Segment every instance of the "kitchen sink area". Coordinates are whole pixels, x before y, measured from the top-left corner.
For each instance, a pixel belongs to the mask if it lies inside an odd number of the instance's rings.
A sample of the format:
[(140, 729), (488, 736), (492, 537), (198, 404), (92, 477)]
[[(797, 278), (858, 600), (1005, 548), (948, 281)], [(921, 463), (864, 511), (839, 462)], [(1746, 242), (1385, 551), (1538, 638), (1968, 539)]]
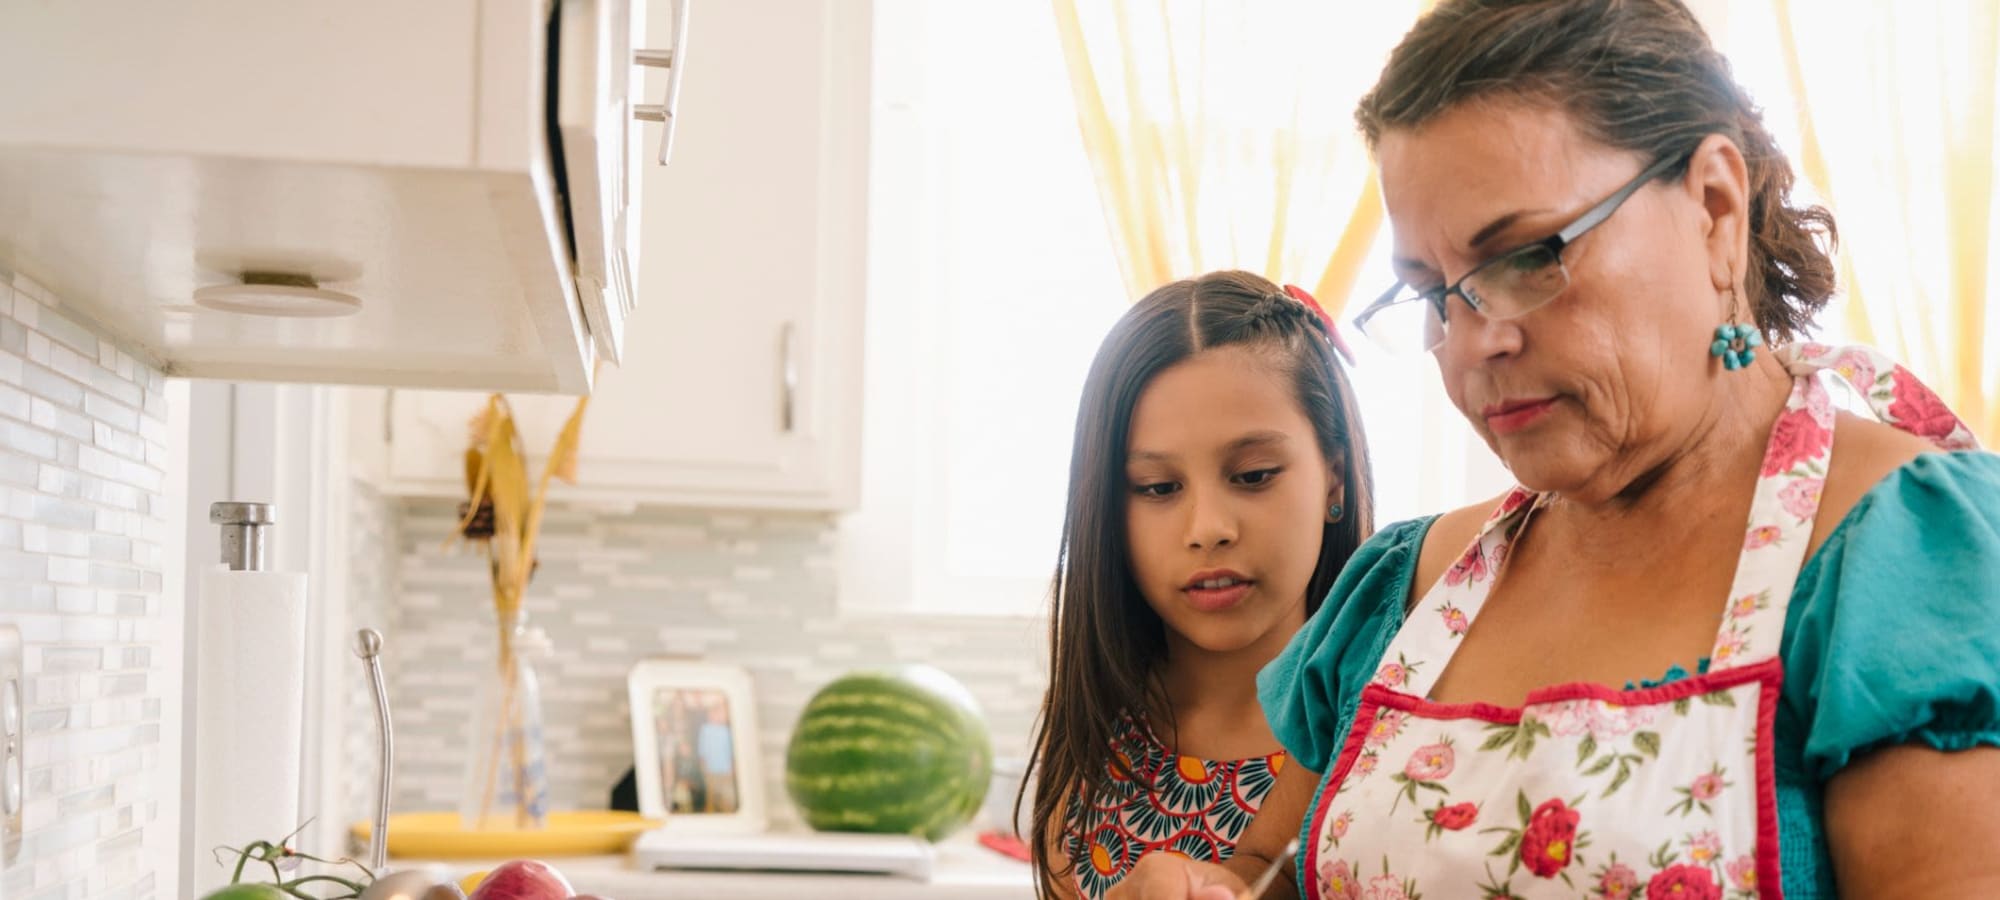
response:
[[(390, 896), (413, 885), (475, 893), (511, 860), (543, 860), (577, 893), (611, 897), (1024, 897), (1032, 893), (1010, 810), (1047, 676), (1038, 586), (1004, 609), (918, 602), (914, 587), (877, 588), (907, 560), (878, 560), (848, 533), (864, 497), (862, 412), (872, 184), (874, 9), (865, 3), (777, 0), (471, 0), (419, 7), (376, 2), (310, 11), (210, 0), (169, 11), (90, 1), (0, 11), (0, 710), (6, 722), (0, 796), (0, 898), (250, 897), (281, 885), (295, 897)], [(787, 782), (814, 697), (854, 674), (906, 670), (949, 684), (924, 696), (955, 723), (949, 814), (887, 844), (830, 843), (813, 819), (859, 808)]]

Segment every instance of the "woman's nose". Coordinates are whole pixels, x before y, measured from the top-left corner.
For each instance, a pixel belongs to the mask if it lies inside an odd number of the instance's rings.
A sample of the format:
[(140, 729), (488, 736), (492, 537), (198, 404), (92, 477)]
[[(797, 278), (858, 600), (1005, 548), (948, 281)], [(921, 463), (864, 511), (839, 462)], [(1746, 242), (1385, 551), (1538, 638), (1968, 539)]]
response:
[(1494, 320), (1454, 298), (1447, 298), (1448, 321), (1443, 342), (1436, 351), (1441, 363), (1472, 366), (1519, 354), (1522, 344), (1522, 334), (1517, 322), (1510, 320)]

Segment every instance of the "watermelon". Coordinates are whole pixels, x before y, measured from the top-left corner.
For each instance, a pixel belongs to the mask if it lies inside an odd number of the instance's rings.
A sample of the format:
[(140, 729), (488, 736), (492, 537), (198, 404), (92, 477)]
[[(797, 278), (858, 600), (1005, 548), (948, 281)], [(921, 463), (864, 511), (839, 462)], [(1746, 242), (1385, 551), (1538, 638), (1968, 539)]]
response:
[(967, 824), (980, 808), (991, 780), (993, 753), (985, 721), (971, 692), (948, 674), (926, 665), (847, 674), (824, 687), (811, 698), (793, 731), (787, 751), (786, 782), (788, 793), (808, 824), (816, 830), (917, 835), (934, 843)]

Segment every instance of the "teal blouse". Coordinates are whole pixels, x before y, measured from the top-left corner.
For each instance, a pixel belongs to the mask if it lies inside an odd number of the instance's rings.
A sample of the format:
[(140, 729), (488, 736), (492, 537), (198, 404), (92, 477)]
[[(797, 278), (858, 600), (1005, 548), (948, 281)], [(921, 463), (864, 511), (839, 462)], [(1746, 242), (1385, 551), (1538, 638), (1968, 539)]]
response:
[[(1837, 896), (1825, 839), (1822, 792), (1827, 781), (1857, 756), (1880, 746), (1914, 742), (1945, 751), (2000, 744), (2000, 454), (1926, 453), (1884, 478), (1855, 505), (1802, 568), (1789, 605), (1780, 652), (1786, 672), (1774, 727), (1776, 789), (1785, 895), (1792, 900)], [(1362, 691), (1401, 624), (1423, 540), (1434, 518), (1389, 525), (1358, 549), (1332, 588), (1324, 605), (1258, 678), (1259, 697), (1275, 735), (1299, 763), (1323, 776), (1345, 739)]]

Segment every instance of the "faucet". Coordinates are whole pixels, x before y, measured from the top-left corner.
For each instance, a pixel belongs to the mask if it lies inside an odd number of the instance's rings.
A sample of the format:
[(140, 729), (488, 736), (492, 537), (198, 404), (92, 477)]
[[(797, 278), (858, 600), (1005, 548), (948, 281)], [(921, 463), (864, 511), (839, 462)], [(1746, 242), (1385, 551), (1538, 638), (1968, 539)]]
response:
[(377, 799), (369, 849), (369, 866), (377, 875), (381, 874), (386, 865), (388, 819), (390, 807), (393, 766), (393, 734), (385, 682), (380, 657), (383, 643), (381, 634), (371, 627), (358, 631), (356, 653), (363, 661), (369, 673), (376, 710), (379, 735), (380, 758)]

